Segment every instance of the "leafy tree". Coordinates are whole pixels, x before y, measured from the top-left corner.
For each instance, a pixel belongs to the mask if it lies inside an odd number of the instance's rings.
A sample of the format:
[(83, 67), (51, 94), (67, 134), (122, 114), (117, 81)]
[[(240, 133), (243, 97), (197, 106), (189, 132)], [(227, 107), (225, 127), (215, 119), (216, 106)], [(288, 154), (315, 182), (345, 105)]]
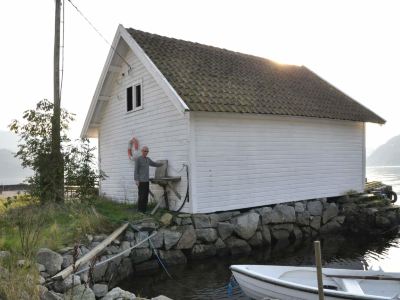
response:
[[(19, 135), (20, 141), (17, 152), (15, 156), (22, 160), (22, 167), (28, 167), (34, 171), (34, 175), (28, 179), (31, 189), (32, 195), (40, 197), (41, 202), (56, 202), (61, 198), (54, 195), (54, 171), (52, 168), (52, 129), (53, 103), (45, 99), (38, 102), (35, 109), (26, 110), (23, 114), (23, 121), (13, 120), (9, 126), (9, 130)], [(70, 123), (74, 120), (75, 115), (63, 109), (61, 111), (61, 129), (60, 133), (61, 139), (61, 148), (62, 160), (64, 164), (64, 172), (63, 177), (67, 185), (77, 186), (76, 196), (83, 200), (87, 200), (96, 193), (96, 186), (99, 180), (104, 178), (105, 174), (101, 172), (98, 175), (94, 167), (94, 153), (95, 147), (91, 147), (88, 139), (83, 139), (74, 144), (68, 137), (68, 131)]]
[[(51, 167), (52, 157), (52, 122), (51, 124), (53, 113), (54, 104), (46, 99), (37, 102), (36, 109), (26, 110), (23, 114), (23, 121), (13, 120), (9, 126), (9, 130), (19, 135), (21, 143), (18, 146), (18, 150), (15, 156), (22, 160), (22, 167), (28, 167), (34, 171), (34, 175), (28, 179), (28, 183), (30, 183), (32, 188), (32, 194), (40, 197), (41, 201), (57, 201), (53, 192), (54, 188), (53, 171)], [(62, 149), (70, 140), (67, 134), (70, 122), (74, 120), (74, 114), (70, 113), (62, 108), (61, 113), (60, 133)]]

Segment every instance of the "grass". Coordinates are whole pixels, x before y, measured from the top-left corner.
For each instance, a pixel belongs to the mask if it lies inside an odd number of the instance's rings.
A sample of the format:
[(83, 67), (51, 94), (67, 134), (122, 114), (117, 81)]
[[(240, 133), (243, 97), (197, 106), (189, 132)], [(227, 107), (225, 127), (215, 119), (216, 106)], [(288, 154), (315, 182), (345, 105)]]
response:
[[(81, 203), (77, 200), (71, 201), (65, 204), (55, 204), (41, 205), (38, 200), (33, 199), (29, 196), (18, 196), (8, 200), (0, 199), (0, 250), (7, 250), (29, 256), (26, 247), (31, 248), (30, 250), (33, 254), (39, 247), (44, 247), (56, 250), (63, 247), (85, 242), (87, 234), (110, 233), (124, 221), (136, 221), (142, 219), (154, 219), (156, 222), (164, 212), (164, 210), (159, 209), (154, 217), (152, 216), (138, 212), (135, 205), (123, 203), (112, 202), (108, 200), (96, 197), (89, 202)], [(36, 242), (34, 239), (35, 231), (39, 232)], [(24, 239), (27, 240), (24, 245)], [(30, 241), (30, 234), (32, 237)]]

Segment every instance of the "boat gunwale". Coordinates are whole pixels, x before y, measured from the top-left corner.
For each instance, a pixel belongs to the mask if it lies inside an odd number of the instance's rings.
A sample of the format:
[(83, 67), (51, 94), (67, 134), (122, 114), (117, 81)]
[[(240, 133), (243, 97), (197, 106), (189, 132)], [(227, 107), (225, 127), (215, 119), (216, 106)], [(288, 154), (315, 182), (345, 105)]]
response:
[[(318, 294), (318, 289), (310, 287), (305, 285), (301, 285), (296, 283), (291, 283), (288, 281), (282, 280), (267, 276), (262, 276), (252, 272), (241, 269), (240, 267), (249, 266), (247, 265), (231, 265), (230, 268), (231, 271), (234, 271), (252, 278), (258, 280), (268, 283), (277, 285), (283, 287), (298, 290), (305, 292), (309, 292), (313, 294)], [(387, 300), (392, 298), (384, 296), (379, 296), (367, 294), (362, 295), (352, 294), (348, 292), (342, 291), (337, 291), (326, 289), (324, 289), (324, 295), (335, 297), (342, 300), (342, 298), (354, 300), (355, 299), (369, 300), (373, 299), (382, 300)], [(278, 267), (277, 265), (273, 267)], [(285, 267), (290, 267), (289, 265)]]

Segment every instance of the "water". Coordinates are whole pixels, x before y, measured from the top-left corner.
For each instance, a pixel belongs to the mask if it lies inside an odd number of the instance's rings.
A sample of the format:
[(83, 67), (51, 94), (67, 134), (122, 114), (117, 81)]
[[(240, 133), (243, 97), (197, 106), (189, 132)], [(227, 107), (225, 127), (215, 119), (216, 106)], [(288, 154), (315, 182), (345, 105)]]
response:
[[(314, 264), (314, 255), (313, 244), (311, 240), (295, 245), (289, 245), (285, 243), (279, 243), (273, 247), (253, 252), (247, 256), (234, 258), (230, 257), (208, 259), (200, 261), (195, 261), (183, 266), (167, 267), (174, 279), (169, 278), (162, 269), (145, 273), (135, 274), (120, 284), (121, 288), (132, 291), (138, 295), (150, 298), (162, 294), (176, 300), (221, 299), (248, 299), (237, 286), (233, 286), (232, 295), (228, 295), (227, 286), (230, 280), (231, 274), (228, 267), (233, 264), (265, 264), (303, 266)], [(322, 240), (323, 266), (333, 268), (362, 269), (381, 266), (385, 271), (400, 272), (400, 235), (395, 232), (384, 236), (369, 238), (361, 236), (335, 236), (327, 237)], [(393, 186), (393, 190), (400, 195), (400, 167), (368, 167), (367, 172), (368, 181), (378, 180)]]

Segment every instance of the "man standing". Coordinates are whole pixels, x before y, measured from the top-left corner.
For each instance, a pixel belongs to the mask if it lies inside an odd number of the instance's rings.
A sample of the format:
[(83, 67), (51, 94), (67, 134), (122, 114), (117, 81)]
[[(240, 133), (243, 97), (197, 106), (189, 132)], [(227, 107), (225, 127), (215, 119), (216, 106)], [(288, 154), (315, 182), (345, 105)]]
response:
[(142, 155), (135, 160), (135, 164), (134, 179), (138, 188), (138, 211), (145, 213), (147, 208), (149, 189), (149, 166), (155, 167), (159, 167), (163, 165), (162, 163), (157, 163), (153, 161), (147, 157), (149, 150), (148, 146), (143, 146), (141, 150)]

